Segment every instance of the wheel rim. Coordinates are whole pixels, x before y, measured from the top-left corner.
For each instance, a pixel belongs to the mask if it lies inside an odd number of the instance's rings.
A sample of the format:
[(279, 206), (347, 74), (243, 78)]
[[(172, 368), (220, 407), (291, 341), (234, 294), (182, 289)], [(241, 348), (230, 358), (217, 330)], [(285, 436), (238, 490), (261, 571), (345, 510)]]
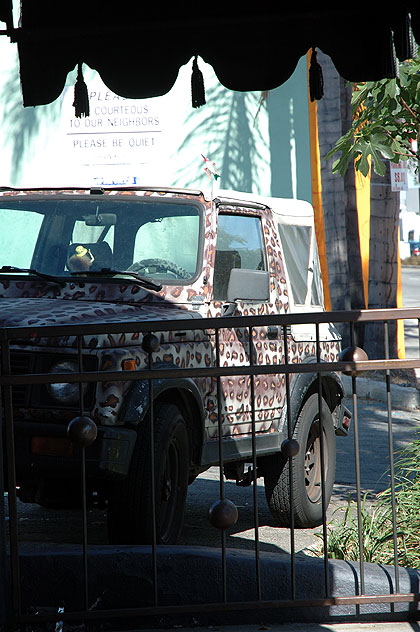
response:
[(171, 530), (176, 510), (179, 492), (179, 473), (180, 463), (178, 446), (176, 441), (172, 441), (169, 445), (162, 478), (162, 483), (160, 492), (159, 507), (159, 526), (160, 538), (163, 543), (171, 538)]
[[(317, 420), (312, 423), (307, 442), (304, 463), (304, 471), (306, 492), (309, 500), (316, 504), (320, 499), (322, 494), (321, 477), (321, 440), (319, 423)], [(325, 431), (324, 429), (323, 435), (324, 453), (325, 476), (327, 472), (328, 454), (328, 446)]]

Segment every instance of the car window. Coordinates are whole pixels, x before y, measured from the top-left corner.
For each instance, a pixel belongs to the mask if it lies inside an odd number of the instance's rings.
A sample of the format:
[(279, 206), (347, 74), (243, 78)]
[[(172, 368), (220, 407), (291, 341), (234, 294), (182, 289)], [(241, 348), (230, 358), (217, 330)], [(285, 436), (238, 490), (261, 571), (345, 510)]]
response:
[(266, 264), (263, 245), (261, 221), (259, 217), (244, 216), (235, 214), (220, 214), (218, 220), (218, 229), (215, 262), (213, 290), (214, 300), (226, 300), (231, 268), (238, 268), (256, 270), (266, 270)]
[(294, 300), (295, 304), (305, 304), (308, 290), (308, 273), (310, 252), (311, 240), (311, 229), (309, 226), (299, 225), (279, 224), (278, 227), (285, 259), (287, 263), (287, 267)]
[(283, 224), (279, 223), (278, 228), (288, 272), (294, 303), (298, 305), (303, 305), (322, 306), (323, 302), (323, 296), (320, 267), (315, 233), (312, 227), (307, 225), (303, 225)]
[(35, 247), (37, 241), (44, 216), (40, 213), (4, 208), (0, 208), (0, 223), (1, 227), (0, 236), (0, 266), (6, 265), (26, 268), (30, 267)]
[(196, 276), (201, 245), (203, 210), (201, 205), (178, 199), (156, 200), (133, 196), (102, 196), (60, 197), (53, 195), (43, 197), (36, 195), (20, 199), (0, 200), (0, 221), (2, 222), (0, 264), (26, 268), (33, 267), (44, 273), (67, 275), (71, 272), (100, 271), (105, 268), (123, 271), (129, 270), (162, 281), (177, 284), (187, 282)]
[(113, 248), (114, 240), (114, 226), (109, 226), (105, 230), (103, 226), (87, 226), (85, 221), (80, 220), (76, 220), (73, 229), (72, 242), (93, 242), (104, 241), (108, 243), (111, 248)]
[(163, 280), (169, 280), (177, 278), (191, 279), (196, 273), (199, 244), (200, 223), (198, 212), (194, 214), (166, 216), (155, 218), (139, 227), (135, 236), (133, 259), (133, 265), (145, 274)]

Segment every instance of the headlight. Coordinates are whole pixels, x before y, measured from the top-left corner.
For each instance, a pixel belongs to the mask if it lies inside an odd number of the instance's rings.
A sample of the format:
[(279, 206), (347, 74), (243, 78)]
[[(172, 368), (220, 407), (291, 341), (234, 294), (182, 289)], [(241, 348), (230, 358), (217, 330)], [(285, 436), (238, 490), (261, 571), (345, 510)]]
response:
[[(58, 402), (68, 405), (72, 405), (79, 402), (79, 383), (75, 382), (76, 383), (57, 383), (47, 384), (47, 390), (50, 396)], [(63, 360), (52, 365), (49, 372), (53, 374), (62, 373), (73, 373), (78, 372), (78, 364), (74, 361)]]

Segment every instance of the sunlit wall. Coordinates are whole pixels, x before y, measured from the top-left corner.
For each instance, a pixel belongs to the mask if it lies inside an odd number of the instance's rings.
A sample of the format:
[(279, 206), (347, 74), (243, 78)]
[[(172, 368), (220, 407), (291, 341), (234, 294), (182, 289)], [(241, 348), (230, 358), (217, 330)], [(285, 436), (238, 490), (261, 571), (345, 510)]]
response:
[(75, 72), (70, 73), (63, 94), (50, 105), (26, 108), (22, 105), (16, 47), (5, 37), (0, 39), (0, 116), (2, 135), (0, 158), (1, 186), (54, 186), (149, 185), (202, 188), (214, 186), (204, 171), (204, 157), (209, 158), (218, 174), (217, 185), (223, 188), (282, 197), (295, 197), (311, 201), (311, 186), (308, 118), (306, 61), (303, 57), (290, 81), (262, 97), (260, 92), (244, 93), (228, 91), (219, 83), (211, 67), (199, 59), (199, 65), (204, 77), (207, 104), (195, 110), (191, 104), (191, 62), (180, 69), (178, 79), (170, 92), (162, 97), (140, 100), (126, 99), (112, 93), (93, 70), (84, 65), (84, 77), (89, 91), (90, 117), (76, 118), (73, 108)]

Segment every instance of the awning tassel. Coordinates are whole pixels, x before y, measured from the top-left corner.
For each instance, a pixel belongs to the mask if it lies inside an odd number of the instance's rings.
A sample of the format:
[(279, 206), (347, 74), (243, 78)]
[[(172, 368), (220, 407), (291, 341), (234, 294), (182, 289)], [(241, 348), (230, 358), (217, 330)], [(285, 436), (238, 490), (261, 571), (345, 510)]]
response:
[(191, 82), (192, 104), (193, 108), (198, 108), (206, 103), (204, 82), (203, 75), (201, 71), (198, 66), (197, 59), (196, 55), (193, 62)]
[(74, 99), (73, 106), (75, 109), (75, 115), (78, 119), (83, 116), (89, 116), (90, 112), (88, 93), (87, 87), (84, 80), (82, 70), (82, 63), (78, 62), (78, 67), (77, 78), (74, 89)]
[(410, 13), (406, 12), (395, 18), (396, 22), (393, 29), (393, 43), (394, 41), (396, 55), (400, 61), (404, 61), (408, 59), (411, 59), (417, 55), (417, 45), (413, 33), (411, 23), (411, 18)]
[(309, 90), (311, 103), (315, 100), (320, 100), (323, 96), (324, 93), (323, 88), (324, 85), (322, 69), (320, 65), (317, 61), (317, 55), (315, 49), (316, 48), (312, 48), (311, 60), (309, 70)]

